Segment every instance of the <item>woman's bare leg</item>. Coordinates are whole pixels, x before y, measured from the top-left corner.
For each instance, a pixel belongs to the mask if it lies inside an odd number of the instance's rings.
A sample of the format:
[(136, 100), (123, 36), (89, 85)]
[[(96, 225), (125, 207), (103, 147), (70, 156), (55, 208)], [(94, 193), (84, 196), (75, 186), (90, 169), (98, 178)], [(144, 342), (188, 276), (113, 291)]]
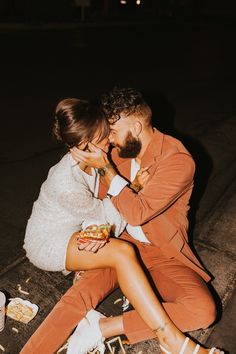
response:
[[(179, 353), (186, 335), (180, 332), (172, 322), (155, 295), (137, 259), (132, 245), (121, 240), (113, 239), (96, 253), (78, 250), (76, 239), (78, 235), (74, 234), (69, 243), (67, 251), (66, 268), (73, 271), (78, 270), (85, 270), (110, 267), (116, 270), (117, 275), (120, 286), (123, 292), (146, 323), (155, 332), (158, 339), (163, 346), (172, 353)], [(187, 354), (193, 353), (196, 344), (190, 340), (185, 352)], [(199, 354), (203, 354), (209, 351), (200, 347)], [(118, 329), (118, 321), (114, 326), (114, 331)]]

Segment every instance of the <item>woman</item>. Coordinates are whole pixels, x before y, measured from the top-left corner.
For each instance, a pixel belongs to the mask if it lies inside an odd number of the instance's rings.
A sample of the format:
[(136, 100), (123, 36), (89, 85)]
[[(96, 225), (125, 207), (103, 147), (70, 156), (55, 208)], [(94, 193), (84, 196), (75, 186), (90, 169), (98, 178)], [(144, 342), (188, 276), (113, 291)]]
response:
[[(24, 247), (31, 262), (42, 269), (57, 271), (65, 269), (70, 271), (85, 270), (90, 270), (98, 268), (111, 268), (115, 270), (121, 289), (142, 318), (153, 331), (158, 339), (164, 352), (177, 353), (183, 353), (183, 348), (186, 347), (186, 353), (221, 353), (217, 349), (208, 350), (196, 345), (193, 341), (186, 339), (185, 335), (176, 328), (157, 299), (137, 259), (132, 244), (112, 237), (108, 243), (102, 242), (90, 243), (80, 246), (77, 241), (78, 231), (86, 224), (91, 223), (95, 218), (100, 223), (108, 222), (115, 226), (115, 234), (118, 235), (122, 230), (125, 224), (108, 199), (100, 200), (93, 198), (97, 196), (99, 176), (96, 170), (82, 164), (76, 165), (69, 154), (66, 154), (59, 163), (50, 170), (48, 177), (42, 186), (38, 200), (34, 204), (33, 211), (28, 223), (27, 227)], [(108, 150), (108, 138), (109, 128), (102, 112), (97, 108), (84, 101), (76, 99), (68, 99), (61, 101), (57, 107), (53, 131), (57, 139), (66, 144), (69, 148), (76, 146), (83, 150), (87, 148), (88, 141), (104, 150)], [(23, 349), (22, 354), (28, 351)], [(102, 350), (104, 346), (100, 343)]]
[[(82, 165), (78, 165), (72, 158), (69, 152), (58, 163), (50, 169), (47, 179), (42, 185), (39, 196), (33, 207), (32, 213), (28, 222), (25, 237), (24, 246), (28, 259), (37, 267), (49, 271), (62, 271), (66, 269), (67, 254), (70, 250), (68, 244), (72, 234), (81, 229), (83, 223), (87, 219), (95, 221), (98, 220), (102, 223), (108, 223), (114, 226), (115, 235), (118, 236), (122, 231), (125, 225), (118, 212), (107, 197), (103, 200), (95, 199), (98, 193), (99, 179), (98, 173), (94, 170)], [(107, 151), (109, 146), (108, 139), (109, 127), (103, 116), (97, 108), (89, 105), (86, 101), (75, 99), (65, 99), (57, 105), (53, 128), (53, 132), (57, 140), (62, 141), (69, 148), (73, 146), (78, 146), (82, 149), (85, 149), (88, 142), (92, 142), (101, 148)], [(102, 247), (105, 243), (97, 242), (92, 244), (87, 249), (95, 252), (98, 248)]]

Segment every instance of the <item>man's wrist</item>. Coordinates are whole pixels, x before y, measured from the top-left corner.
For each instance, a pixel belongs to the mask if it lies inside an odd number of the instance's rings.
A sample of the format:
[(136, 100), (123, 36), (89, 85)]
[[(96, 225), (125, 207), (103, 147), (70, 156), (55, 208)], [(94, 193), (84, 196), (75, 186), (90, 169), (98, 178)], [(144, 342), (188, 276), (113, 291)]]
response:
[(131, 183), (130, 186), (131, 190), (132, 188), (137, 194), (142, 188), (143, 187), (139, 184), (135, 183)]

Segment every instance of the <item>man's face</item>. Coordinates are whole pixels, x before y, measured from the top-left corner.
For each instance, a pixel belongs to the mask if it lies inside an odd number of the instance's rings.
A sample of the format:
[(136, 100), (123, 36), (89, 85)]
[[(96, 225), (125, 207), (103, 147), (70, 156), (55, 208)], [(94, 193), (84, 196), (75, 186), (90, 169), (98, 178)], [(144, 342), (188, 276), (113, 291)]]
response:
[(116, 124), (110, 125), (110, 130), (109, 140), (111, 144), (117, 148), (119, 156), (125, 158), (133, 158), (137, 157), (137, 156), (141, 150), (142, 145), (140, 140), (132, 134), (132, 124), (128, 118), (122, 118), (115, 123)]

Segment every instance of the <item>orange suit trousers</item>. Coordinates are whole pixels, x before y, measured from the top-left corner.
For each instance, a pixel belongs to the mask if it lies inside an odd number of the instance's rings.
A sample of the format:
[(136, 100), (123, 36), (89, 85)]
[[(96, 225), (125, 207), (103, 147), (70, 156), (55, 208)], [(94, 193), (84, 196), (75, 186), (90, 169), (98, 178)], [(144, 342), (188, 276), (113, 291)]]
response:
[[(145, 244), (135, 240), (125, 234), (124, 239), (131, 242), (137, 246), (141, 259), (145, 266), (151, 278), (151, 282), (164, 308), (175, 325), (183, 332), (185, 332), (207, 327), (214, 322), (216, 315), (216, 309), (214, 300), (204, 280), (195, 272), (174, 258), (168, 258), (162, 254), (159, 248), (149, 244)], [(85, 272), (78, 282), (67, 291), (21, 350), (20, 354), (53, 354), (63, 344), (70, 334), (80, 321), (91, 308), (95, 308), (106, 296), (119, 286), (116, 274), (114, 270), (108, 268), (106, 269), (98, 269)], [(131, 344), (144, 340), (154, 338), (154, 332), (148, 327), (135, 310), (131, 310), (123, 314), (123, 322), (125, 334)]]

